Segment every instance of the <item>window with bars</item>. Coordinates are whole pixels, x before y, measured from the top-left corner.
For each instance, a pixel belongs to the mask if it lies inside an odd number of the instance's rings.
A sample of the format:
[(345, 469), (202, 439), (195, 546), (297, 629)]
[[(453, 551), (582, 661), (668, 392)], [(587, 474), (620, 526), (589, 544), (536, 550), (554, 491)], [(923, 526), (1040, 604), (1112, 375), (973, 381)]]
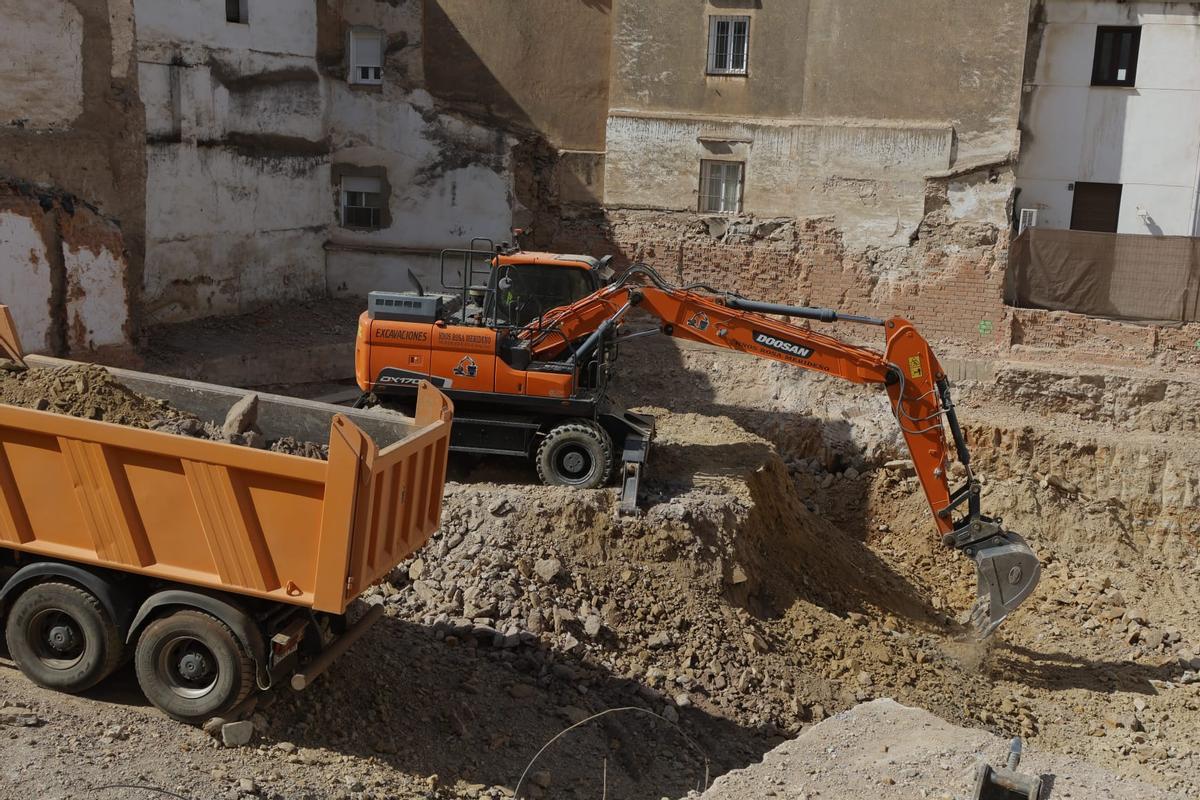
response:
[(378, 85), (382, 83), (383, 49), (383, 36), (381, 31), (366, 29), (352, 29), (350, 33), (350, 70), (349, 83), (356, 84)]
[(746, 16), (710, 16), (709, 21), (709, 38), (707, 71), (711, 74), (729, 74), (738, 75), (747, 73), (750, 17)]
[(742, 196), (744, 166), (742, 162), (702, 160), (701, 165), (699, 211), (706, 213), (739, 213)]
[(377, 178), (348, 176), (341, 179), (341, 225), (348, 228), (371, 229), (379, 229), (381, 224), (383, 200), (381, 180)]
[(226, 21), (230, 23), (244, 24), (248, 24), (248, 0), (226, 0), (225, 5)]
[(1103, 86), (1124, 86), (1131, 87), (1135, 85), (1138, 56), (1140, 44), (1140, 27), (1099, 26), (1097, 32), (1092, 81), (1092, 85)]

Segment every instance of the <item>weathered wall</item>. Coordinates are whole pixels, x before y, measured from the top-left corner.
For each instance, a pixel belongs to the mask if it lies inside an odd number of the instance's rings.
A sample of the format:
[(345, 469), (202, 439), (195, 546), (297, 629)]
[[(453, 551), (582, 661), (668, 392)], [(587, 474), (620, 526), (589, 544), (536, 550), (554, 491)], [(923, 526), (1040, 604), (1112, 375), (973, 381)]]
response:
[(142, 276), (145, 187), (143, 122), (131, 47), (134, 35), (132, 14), (124, 0), (0, 0), (0, 148), (0, 300), (11, 304), (27, 349), (84, 355), (129, 346)]
[(604, 121), (608, 108), (608, 78), (611, 34), (612, 0), (424, 0), (423, 39), (435, 44), (423, 50), (426, 85), (431, 94), (457, 107), (538, 133), (558, 149), (599, 151), (604, 149)]
[[(331, 156), (334, 172), (324, 189), (335, 208), (338, 202), (338, 175), (349, 168), (385, 177), (387, 195), (383, 229), (368, 232), (335, 225), (327, 242), (328, 288), (336, 295), (362, 296), (372, 289), (409, 289), (412, 285), (407, 273), (411, 269), (426, 286), (439, 286), (438, 252), (444, 247), (467, 247), (474, 235), (506, 240), (516, 204), (512, 189), (511, 152), (518, 140), (502, 130), (451, 110), (425, 90), (424, 54), (442, 47), (424, 48), (422, 4), (416, 2), (382, 3), (365, 0), (349, 0), (329, 26), (322, 61), (329, 89)], [(382, 30), (387, 40), (382, 87), (347, 84), (346, 43), (351, 26)]]
[(162, 322), (247, 310), (263, 303), (324, 292), (324, 241), (333, 213), (326, 188), (329, 181), (326, 96), (316, 64), (317, 34), (316, 3), (281, 0), (256, 0), (250, 4), (249, 25), (226, 22), (223, 3), (182, 0), (136, 0), (137, 56), (147, 123), (147, 244), (144, 302), (147, 322)]
[[(1073, 202), (1072, 183), (1079, 181), (1123, 184), (1118, 233), (1200, 235), (1200, 196), (1196, 195), (1200, 173), (1200, 5), (1190, 2), (1103, 2), (1099, 0), (1046, 0), (1040, 20), (1036, 70), (1030, 77), (1021, 157), (1018, 169), (1019, 207), (1038, 209), (1040, 226), (1069, 229)], [(1091, 86), (1097, 25), (1141, 25), (1142, 31), (1135, 87)]]

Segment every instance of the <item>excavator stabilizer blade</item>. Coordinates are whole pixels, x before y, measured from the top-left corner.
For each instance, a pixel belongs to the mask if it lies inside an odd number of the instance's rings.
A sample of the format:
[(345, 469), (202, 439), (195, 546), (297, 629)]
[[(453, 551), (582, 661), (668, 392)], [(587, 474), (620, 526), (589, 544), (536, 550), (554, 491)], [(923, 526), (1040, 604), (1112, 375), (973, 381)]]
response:
[(971, 614), (971, 623), (981, 638), (989, 637), (1007, 616), (1030, 595), (1040, 580), (1041, 569), (1039, 560), (1023, 538), (1012, 532), (1002, 532), (997, 536), (993, 536), (973, 554), (977, 573), (977, 599)]

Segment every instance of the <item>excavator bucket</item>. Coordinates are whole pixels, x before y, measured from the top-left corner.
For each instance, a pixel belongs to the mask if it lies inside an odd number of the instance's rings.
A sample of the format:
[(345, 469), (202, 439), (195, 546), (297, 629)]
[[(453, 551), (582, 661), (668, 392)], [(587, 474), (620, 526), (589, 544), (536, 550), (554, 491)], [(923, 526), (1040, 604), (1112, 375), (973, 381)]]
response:
[(975, 563), (977, 574), (977, 600), (972, 610), (970, 622), (982, 638), (990, 635), (1032, 592), (1039, 582), (1041, 574), (1040, 562), (1022, 537), (1012, 532), (1001, 531), (978, 545), (971, 555)]

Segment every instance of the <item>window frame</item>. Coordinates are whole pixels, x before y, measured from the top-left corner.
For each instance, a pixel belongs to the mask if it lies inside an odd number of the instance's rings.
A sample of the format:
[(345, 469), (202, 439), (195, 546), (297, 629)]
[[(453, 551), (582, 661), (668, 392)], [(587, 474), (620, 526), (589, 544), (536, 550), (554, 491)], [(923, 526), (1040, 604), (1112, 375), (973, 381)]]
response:
[[(385, 38), (382, 30), (370, 28), (351, 28), (349, 32), (348, 55), (348, 72), (347, 83), (355, 85), (379, 86), (383, 84), (383, 69), (385, 58)], [(375, 38), (378, 43), (378, 64), (360, 64), (358, 42), (368, 37)], [(364, 78), (360, 76), (360, 69), (374, 69), (376, 75)]]
[[(746, 162), (726, 159), (701, 159), (697, 209), (698, 213), (709, 214), (724, 214), (735, 215), (742, 213), (746, 173)], [(723, 206), (727, 195), (723, 187), (727, 184), (725, 173), (731, 166), (736, 167), (737, 193), (735, 208), (731, 209), (715, 209), (707, 207), (706, 201), (710, 199), (718, 199)], [(715, 195), (705, 191), (711, 185), (712, 179), (710, 171), (717, 166), (721, 166), (722, 174), (722, 191)]]
[[(708, 42), (706, 56), (706, 74), (718, 76), (748, 76), (751, 20), (750, 15), (708, 15)], [(717, 63), (717, 55), (718, 25), (724, 22), (730, 23), (730, 42), (728, 46), (726, 63), (723, 67)], [(745, 25), (744, 44), (742, 56), (742, 64), (740, 68), (733, 67), (734, 48), (732, 43), (736, 37), (736, 27), (739, 23)]]
[[(1141, 26), (1097, 26), (1091, 83), (1092, 86), (1109, 86), (1130, 88), (1135, 87), (1140, 50)], [(1110, 37), (1113, 45), (1119, 47), (1122, 37), (1125, 33), (1132, 33), (1129, 62), (1126, 79), (1117, 79), (1120, 60), (1115, 53), (1110, 60), (1110, 69), (1106, 75), (1102, 70), (1101, 56), (1105, 38)]]
[[(249, 24), (249, 13), (248, 4), (249, 0), (226, 0), (225, 5), (225, 19), (227, 24)], [(230, 13), (236, 5), (236, 10), (234, 14)], [(236, 16), (236, 19), (231, 17)]]
[[(339, 183), (339, 221), (340, 227), (354, 230), (371, 231), (383, 229), (383, 214), (386, 204), (384, 196), (384, 181), (378, 177), (355, 175), (343, 175)], [(373, 213), (369, 214), (370, 223), (366, 225), (349, 222), (347, 209), (365, 210)], [(372, 182), (376, 185), (374, 191), (363, 188), (349, 188), (347, 184), (355, 182)], [(350, 204), (350, 195), (363, 195), (359, 203)], [(374, 196), (376, 205), (368, 205), (368, 198)]]

